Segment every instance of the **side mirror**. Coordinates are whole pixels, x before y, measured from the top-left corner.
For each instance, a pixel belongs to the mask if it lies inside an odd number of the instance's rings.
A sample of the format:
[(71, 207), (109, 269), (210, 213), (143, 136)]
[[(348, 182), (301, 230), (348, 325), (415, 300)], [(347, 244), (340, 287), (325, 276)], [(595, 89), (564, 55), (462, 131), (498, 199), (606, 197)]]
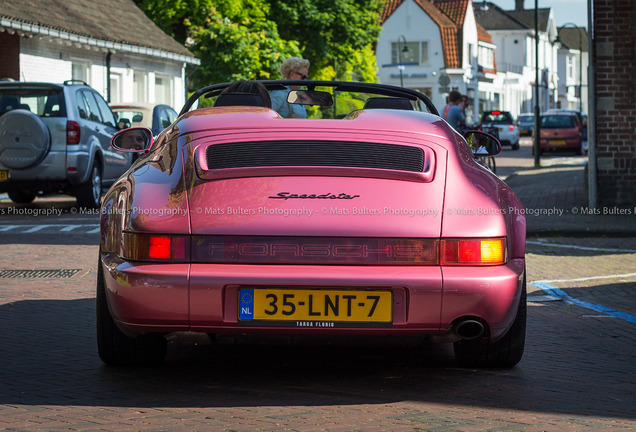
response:
[(125, 129), (116, 133), (111, 140), (111, 146), (117, 150), (127, 152), (140, 152), (144, 151), (147, 152), (150, 148), (153, 142), (153, 136), (150, 129), (143, 127), (134, 127), (132, 128)]
[(327, 92), (322, 91), (298, 90), (294, 90), (289, 92), (287, 99), (287, 102), (293, 104), (306, 105), (329, 106), (333, 106), (333, 99), (331, 94)]
[(476, 130), (465, 131), (463, 135), (475, 156), (481, 157), (488, 156), (494, 156), (500, 153), (502, 148), (500, 141), (494, 136), (485, 132)]

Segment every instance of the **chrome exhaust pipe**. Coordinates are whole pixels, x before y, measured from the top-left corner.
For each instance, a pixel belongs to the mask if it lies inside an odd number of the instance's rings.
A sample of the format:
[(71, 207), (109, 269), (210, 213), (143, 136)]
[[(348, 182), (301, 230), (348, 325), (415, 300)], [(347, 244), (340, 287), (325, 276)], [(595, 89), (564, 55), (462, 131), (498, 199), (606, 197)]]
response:
[(485, 329), (483, 324), (477, 320), (469, 319), (465, 319), (458, 322), (454, 327), (454, 332), (456, 336), (462, 339), (466, 340), (470, 340), (478, 338), (483, 335)]

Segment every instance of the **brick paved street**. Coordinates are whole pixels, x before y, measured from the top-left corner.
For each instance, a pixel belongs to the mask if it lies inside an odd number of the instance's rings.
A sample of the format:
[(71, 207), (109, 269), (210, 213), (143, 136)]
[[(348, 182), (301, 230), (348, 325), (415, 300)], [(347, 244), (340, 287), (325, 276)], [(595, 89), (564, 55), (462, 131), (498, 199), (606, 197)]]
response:
[[(635, 325), (559, 301), (530, 303), (526, 356), (516, 368), (504, 371), (459, 369), (454, 366), (450, 346), (417, 347), (408, 343), (394, 346), (378, 340), (371, 348), (337, 342), (262, 345), (230, 344), (226, 339), (215, 345), (205, 336), (181, 334), (171, 339), (167, 365), (155, 369), (117, 369), (104, 366), (97, 357), (94, 333), (94, 290), (97, 247), (89, 245), (3, 245), (0, 269), (36, 267), (42, 269), (81, 269), (69, 279), (3, 279), (0, 291), (0, 363), (0, 430), (31, 431), (100, 431), (418, 431), (621, 431), (636, 427), (636, 413), (634, 395)], [(529, 280), (570, 279), (602, 274), (621, 274), (636, 267), (636, 254), (582, 250), (528, 244)], [(577, 296), (634, 314), (635, 276), (553, 284)], [(618, 239), (560, 239), (538, 241), (612, 249)], [(635, 238), (620, 239), (622, 249), (636, 250)], [(543, 292), (529, 285), (530, 298)]]

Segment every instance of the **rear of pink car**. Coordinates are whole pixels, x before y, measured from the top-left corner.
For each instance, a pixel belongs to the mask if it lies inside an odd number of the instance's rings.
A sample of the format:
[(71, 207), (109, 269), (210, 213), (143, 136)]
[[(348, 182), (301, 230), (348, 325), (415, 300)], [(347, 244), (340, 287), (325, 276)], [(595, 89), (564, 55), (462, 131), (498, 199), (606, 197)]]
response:
[[(476, 163), (467, 144), (438, 117), (428, 113), (361, 110), (342, 120), (284, 120), (268, 108), (209, 108), (187, 113), (155, 144), (147, 159), (114, 185), (103, 200), (100, 279), (98, 287), (98, 332), (112, 322), (110, 329), (98, 335), (102, 359), (111, 364), (157, 362), (165, 351), (161, 335), (175, 331), (218, 333), (372, 335), (421, 335), (455, 343), (457, 357), (461, 365), (509, 367), (521, 360), (525, 330), (525, 217), (519, 200), (503, 182)], [(144, 345), (145, 355), (122, 355), (116, 353)]]

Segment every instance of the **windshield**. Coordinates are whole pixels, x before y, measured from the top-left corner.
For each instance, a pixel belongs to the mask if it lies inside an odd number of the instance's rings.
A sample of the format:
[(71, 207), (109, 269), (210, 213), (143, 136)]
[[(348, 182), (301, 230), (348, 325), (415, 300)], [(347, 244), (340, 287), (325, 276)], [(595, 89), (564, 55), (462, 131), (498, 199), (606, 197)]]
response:
[(574, 117), (570, 116), (546, 116), (541, 118), (541, 127), (546, 128), (571, 128), (575, 127)]
[[(233, 83), (215, 84), (201, 89), (192, 94), (182, 109), (180, 114), (184, 114), (197, 104), (198, 108), (215, 106), (242, 105), (269, 106), (285, 118), (332, 119), (341, 119), (354, 114), (357, 109), (384, 109), (422, 111), (439, 115), (437, 109), (427, 96), (417, 91), (406, 88), (380, 84), (333, 81), (315, 81), (305, 80), (301, 81), (282, 80), (278, 81), (258, 81), (265, 87), (272, 105), (248, 102), (248, 95), (236, 90), (232, 96), (222, 91)], [(268, 99), (267, 95), (258, 95), (261, 102)], [(243, 101), (238, 104), (230, 102), (232, 98)], [(302, 96), (313, 96), (310, 98), (298, 97), (300, 92)], [(218, 102), (223, 93), (223, 103)], [(290, 91), (292, 87), (297, 90)]]

